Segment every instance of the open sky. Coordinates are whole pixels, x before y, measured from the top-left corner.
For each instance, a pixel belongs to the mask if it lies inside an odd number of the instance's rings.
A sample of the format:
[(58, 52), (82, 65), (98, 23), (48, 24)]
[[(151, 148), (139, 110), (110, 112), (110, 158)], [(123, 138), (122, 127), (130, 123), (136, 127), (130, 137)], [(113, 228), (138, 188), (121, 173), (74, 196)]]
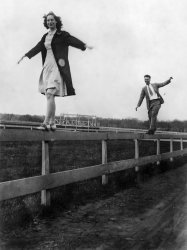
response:
[(69, 58), (73, 82), (77, 95), (63, 98), (56, 98), (57, 110), (57, 115), (62, 113), (96, 115), (101, 117), (122, 118), (137, 118), (146, 121), (147, 115), (145, 100), (138, 112), (134, 111), (144, 82), (143, 76), (149, 73), (152, 77), (152, 83), (165, 81), (172, 75), (174, 79), (171, 84), (161, 89), (161, 93), (165, 99), (165, 103), (159, 113), (159, 120), (187, 119), (187, 31), (187, 0), (181, 0), (62, 0), (1, 0), (0, 5), (0, 31), (1, 35), (0, 44), (0, 113), (31, 114), (44, 115), (46, 108), (45, 96), (38, 93), (38, 81), (42, 66), (40, 53), (30, 60), (25, 58), (18, 66), (17, 61), (40, 40), (43, 34), (47, 31), (43, 24), (43, 15), (51, 10), (57, 15), (61, 16), (64, 25), (63, 29), (88, 44), (94, 46), (94, 50), (81, 51), (70, 47)]

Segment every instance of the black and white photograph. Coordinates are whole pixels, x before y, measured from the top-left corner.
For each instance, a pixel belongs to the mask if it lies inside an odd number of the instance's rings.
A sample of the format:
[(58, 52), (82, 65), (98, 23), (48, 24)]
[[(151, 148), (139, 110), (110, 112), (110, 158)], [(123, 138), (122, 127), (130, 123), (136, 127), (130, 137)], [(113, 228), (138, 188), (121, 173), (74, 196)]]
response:
[(187, 2), (182, 0), (7, 0), (0, 2), (0, 71), (1, 75), (0, 90), (0, 250), (59, 250), (187, 250), (187, 77), (186, 71), (187, 65)]

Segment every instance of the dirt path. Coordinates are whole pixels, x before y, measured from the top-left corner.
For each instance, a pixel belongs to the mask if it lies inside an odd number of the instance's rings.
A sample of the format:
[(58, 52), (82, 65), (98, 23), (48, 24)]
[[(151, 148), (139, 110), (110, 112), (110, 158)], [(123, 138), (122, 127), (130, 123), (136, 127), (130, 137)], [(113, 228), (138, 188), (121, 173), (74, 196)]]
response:
[(73, 249), (80, 250), (84, 249), (109, 250), (122, 249), (126, 250), (131, 249), (135, 250), (137, 249), (148, 250), (153, 249), (166, 250), (183, 250), (187, 249), (187, 164), (184, 166), (158, 175), (145, 182), (138, 188), (136, 187), (125, 190), (107, 199), (92, 203), (80, 207), (76, 211), (63, 213), (60, 217), (47, 219), (38, 222), (33, 226), (21, 232), (2, 236), (1, 245), (1, 249)]

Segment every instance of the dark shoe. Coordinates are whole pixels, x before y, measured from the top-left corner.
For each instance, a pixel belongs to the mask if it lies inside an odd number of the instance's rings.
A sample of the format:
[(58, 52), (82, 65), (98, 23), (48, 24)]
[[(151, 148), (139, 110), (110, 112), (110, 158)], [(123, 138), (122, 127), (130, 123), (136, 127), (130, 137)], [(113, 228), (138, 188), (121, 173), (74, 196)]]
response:
[(56, 124), (50, 124), (50, 127), (51, 131), (56, 131)]
[(49, 131), (50, 130), (50, 126), (51, 125), (42, 123), (38, 128), (37, 126), (37, 129), (45, 131)]
[(155, 132), (155, 130), (149, 129), (146, 133), (146, 134), (153, 135)]

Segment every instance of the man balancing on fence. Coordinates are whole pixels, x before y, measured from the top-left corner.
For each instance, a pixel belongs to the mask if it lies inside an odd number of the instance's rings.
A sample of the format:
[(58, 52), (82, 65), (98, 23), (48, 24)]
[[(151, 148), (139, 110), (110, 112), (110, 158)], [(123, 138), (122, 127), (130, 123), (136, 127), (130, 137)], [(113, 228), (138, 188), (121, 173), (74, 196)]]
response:
[(151, 76), (149, 75), (145, 75), (144, 78), (146, 85), (142, 89), (138, 103), (136, 108), (135, 108), (137, 112), (138, 107), (140, 107), (143, 101), (144, 97), (146, 97), (147, 107), (148, 111), (149, 123), (149, 129), (147, 132), (147, 134), (154, 134), (156, 130), (156, 126), (157, 116), (160, 108), (164, 101), (162, 97), (159, 92), (159, 88), (164, 86), (170, 83), (173, 78), (171, 77), (166, 81), (162, 83), (150, 83), (151, 79)]

